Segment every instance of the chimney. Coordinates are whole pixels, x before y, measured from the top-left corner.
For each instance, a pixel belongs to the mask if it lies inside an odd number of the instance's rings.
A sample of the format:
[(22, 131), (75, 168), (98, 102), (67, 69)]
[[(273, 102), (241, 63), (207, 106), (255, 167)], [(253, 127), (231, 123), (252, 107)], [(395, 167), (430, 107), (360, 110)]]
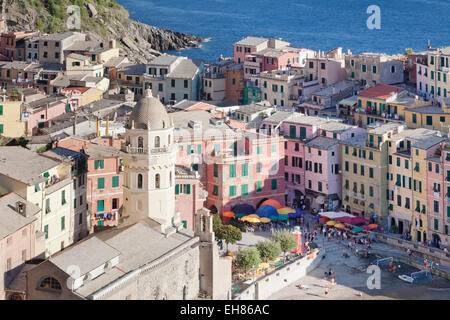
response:
[(26, 205), (25, 203), (21, 201), (17, 201), (15, 207), (16, 212), (20, 214), (25, 217), (26, 217)]

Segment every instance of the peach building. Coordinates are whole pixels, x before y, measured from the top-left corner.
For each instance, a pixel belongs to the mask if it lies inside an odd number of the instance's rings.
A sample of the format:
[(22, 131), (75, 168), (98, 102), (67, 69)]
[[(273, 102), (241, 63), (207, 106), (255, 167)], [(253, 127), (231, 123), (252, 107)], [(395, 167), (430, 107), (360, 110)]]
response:
[(24, 262), (40, 254), (39, 250), (43, 250), (45, 245), (42, 243), (37, 242), (35, 223), (40, 212), (40, 208), (22, 198), (14, 193), (9, 193), (0, 197), (0, 221), (2, 221), (0, 227), (0, 300), (5, 299), (5, 290), (17, 274)]

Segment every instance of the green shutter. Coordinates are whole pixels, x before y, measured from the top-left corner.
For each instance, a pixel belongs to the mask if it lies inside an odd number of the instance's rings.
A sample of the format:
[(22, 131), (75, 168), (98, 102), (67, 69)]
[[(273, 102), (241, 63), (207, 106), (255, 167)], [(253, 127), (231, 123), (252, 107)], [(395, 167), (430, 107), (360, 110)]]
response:
[(262, 190), (262, 183), (261, 181), (257, 181), (256, 184), (256, 190), (257, 192), (261, 192)]
[(95, 166), (94, 164), (95, 169), (98, 169), (99, 165), (99, 160), (95, 160), (94, 162)]
[(300, 139), (302, 139), (302, 140), (306, 139), (306, 128), (304, 127), (300, 127)]
[(242, 163), (242, 176), (248, 176), (248, 163), (244, 163), (243, 165)]
[(98, 182), (97, 187), (99, 189), (104, 189), (104, 178), (98, 178)]
[(98, 200), (97, 203), (97, 212), (103, 212), (104, 210), (104, 200)]
[(0, 115), (3, 115), (3, 105), (0, 105)]
[(230, 186), (230, 197), (232, 196), (236, 196), (236, 186)]
[(62, 217), (61, 218), (61, 231), (65, 229), (65, 216), (64, 216)]
[(272, 183), (271, 186), (272, 190), (276, 190), (277, 188), (277, 180), (276, 179), (272, 179)]
[(198, 151), (197, 149), (198, 152), (196, 153), (201, 154), (202, 152), (202, 146), (200, 143), (197, 147)]
[(229, 174), (230, 178), (236, 177), (236, 164), (231, 164), (229, 168)]
[(179, 194), (179, 184), (176, 184), (175, 189), (175, 194)]
[(112, 179), (112, 187), (118, 187), (119, 185), (119, 176), (113, 176)]
[(186, 194), (190, 194), (190, 184), (187, 184), (186, 187)]
[(248, 186), (247, 184), (243, 184), (242, 186), (241, 184), (241, 194), (243, 195), (247, 195), (248, 193)]

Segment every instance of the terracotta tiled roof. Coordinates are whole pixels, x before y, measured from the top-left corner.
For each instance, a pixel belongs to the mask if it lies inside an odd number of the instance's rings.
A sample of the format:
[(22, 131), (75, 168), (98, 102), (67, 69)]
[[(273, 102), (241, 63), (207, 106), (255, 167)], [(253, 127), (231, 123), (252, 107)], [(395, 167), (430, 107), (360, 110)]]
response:
[(359, 93), (358, 96), (371, 98), (386, 99), (390, 97), (392, 92), (399, 92), (404, 90), (403, 88), (382, 84), (378, 84), (375, 86), (367, 89)]

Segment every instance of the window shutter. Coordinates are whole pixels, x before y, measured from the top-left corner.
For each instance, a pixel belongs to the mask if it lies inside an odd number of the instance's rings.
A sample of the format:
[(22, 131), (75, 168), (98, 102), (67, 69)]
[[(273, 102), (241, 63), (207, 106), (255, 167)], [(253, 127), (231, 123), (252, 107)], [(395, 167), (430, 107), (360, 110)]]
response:
[(176, 184), (175, 189), (175, 194), (179, 194), (179, 184)]
[(186, 187), (186, 194), (190, 194), (190, 184), (187, 184)]

